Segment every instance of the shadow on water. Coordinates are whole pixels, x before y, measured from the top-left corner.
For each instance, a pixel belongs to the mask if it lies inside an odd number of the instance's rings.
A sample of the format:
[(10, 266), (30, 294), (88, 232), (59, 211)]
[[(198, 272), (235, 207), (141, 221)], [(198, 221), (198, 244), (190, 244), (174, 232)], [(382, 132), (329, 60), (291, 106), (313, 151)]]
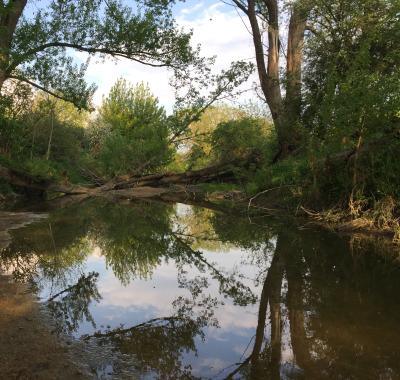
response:
[(285, 222), (259, 219), (253, 224), (248, 220), (193, 206), (146, 203), (113, 204), (97, 200), (52, 212), (49, 218), (12, 232), (12, 242), (0, 252), (0, 268), (9, 272), (18, 280), (28, 282), (35, 288), (54, 319), (58, 330), (88, 344), (112, 347), (112, 355), (125, 358), (126, 368), (108, 358), (109, 374), (103, 377), (130, 378), (129, 367), (141, 379), (400, 379), (400, 325), (399, 266), (368, 244), (355, 244), (352, 238), (341, 239), (332, 233), (309, 229), (300, 229)]

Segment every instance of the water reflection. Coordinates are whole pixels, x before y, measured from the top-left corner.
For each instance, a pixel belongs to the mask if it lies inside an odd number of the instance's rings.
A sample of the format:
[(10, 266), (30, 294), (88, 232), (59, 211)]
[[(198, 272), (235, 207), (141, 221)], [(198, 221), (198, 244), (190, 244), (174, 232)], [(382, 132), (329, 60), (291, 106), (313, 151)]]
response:
[[(115, 353), (122, 354), (142, 379), (400, 379), (400, 356), (396, 345), (400, 338), (399, 267), (369, 249), (354, 246), (349, 239), (341, 239), (330, 233), (296, 228), (285, 223), (262, 220), (250, 224), (248, 219), (188, 206), (151, 203), (110, 204), (106, 202), (92, 201), (78, 206), (53, 212), (48, 219), (12, 232), (12, 243), (0, 252), (0, 266), (18, 279), (31, 282), (37, 289), (57, 323), (58, 329), (88, 343), (112, 346)], [(129, 373), (125, 375), (114, 368), (114, 378), (129, 378)]]

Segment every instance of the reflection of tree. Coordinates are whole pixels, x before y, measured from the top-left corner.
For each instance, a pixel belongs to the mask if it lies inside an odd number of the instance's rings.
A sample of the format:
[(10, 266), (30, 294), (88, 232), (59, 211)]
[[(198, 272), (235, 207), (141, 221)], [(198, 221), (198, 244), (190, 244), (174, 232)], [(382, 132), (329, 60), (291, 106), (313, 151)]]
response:
[(86, 275), (82, 275), (77, 282), (77, 283), (53, 295), (48, 299), (47, 304), (49, 310), (52, 316), (57, 323), (57, 330), (69, 333), (76, 332), (80, 324), (85, 320), (91, 323), (93, 327), (97, 327), (88, 308), (93, 301), (99, 302), (101, 298), (97, 288), (98, 272), (92, 272)]
[(173, 302), (174, 314), (168, 317), (160, 317), (149, 320), (130, 327), (120, 327), (115, 329), (97, 332), (90, 336), (86, 336), (85, 340), (95, 338), (102, 342), (112, 343), (122, 354), (129, 354), (135, 361), (141, 372), (148, 372), (156, 374), (156, 378), (165, 379), (196, 379), (191, 373), (191, 366), (184, 366), (182, 362), (182, 356), (190, 352), (197, 353), (195, 341), (196, 337), (204, 338), (204, 328), (211, 326), (219, 326), (213, 316), (215, 308), (219, 305), (217, 300), (209, 296), (204, 296), (203, 291), (208, 285), (204, 278), (199, 277), (192, 280), (181, 278), (181, 284), (186, 286), (191, 293), (191, 298), (179, 297)]
[(219, 287), (219, 292), (227, 297), (231, 298), (235, 304), (243, 306), (256, 302), (256, 298), (250, 288), (244, 285), (241, 281), (240, 274), (236, 273), (226, 274), (217, 268), (215, 264), (209, 262), (201, 251), (196, 251), (192, 249), (188, 243), (172, 232), (170, 233), (175, 239), (173, 248), (174, 254), (178, 263), (187, 265), (188, 264), (195, 265), (200, 271), (204, 271), (208, 270), (214, 280), (218, 281)]
[(222, 243), (220, 237), (215, 232), (212, 224), (212, 220), (214, 213), (212, 210), (203, 208), (191, 208), (182, 215), (177, 215), (177, 223), (179, 226), (179, 231), (175, 231), (175, 233), (183, 237), (190, 238), (190, 244), (192, 248), (196, 250), (201, 249), (216, 252), (220, 252), (230, 247), (227, 243)]
[(141, 203), (126, 205), (115, 205), (106, 203), (97, 208), (97, 220), (92, 223), (89, 235), (93, 242), (100, 247), (108, 265), (121, 282), (126, 284), (135, 278), (149, 278), (153, 271), (161, 262), (168, 249), (169, 241), (166, 234), (170, 227), (170, 216), (172, 208), (164, 204), (152, 203)]
[[(195, 343), (215, 321), (213, 313), (219, 304), (208, 293), (209, 284), (216, 284), (219, 295), (229, 299), (237, 306), (245, 306), (256, 301), (255, 293), (248, 287), (240, 268), (228, 271), (211, 261), (208, 254), (202, 251), (217, 245), (245, 248), (248, 255), (242, 260), (257, 267), (259, 272), (255, 282), (261, 288), (258, 307), (258, 323), (244, 360), (233, 368), (230, 377), (249, 379), (278, 378), (286, 371), (284, 378), (320, 379), (343, 378), (348, 379), (389, 377), (400, 372), (400, 355), (397, 346), (400, 335), (398, 324), (400, 313), (398, 270), (364, 251), (350, 255), (346, 242), (330, 234), (294, 230), (290, 227), (270, 224), (266, 227), (250, 224), (248, 220), (215, 212), (196, 212), (190, 221), (174, 219), (173, 207), (159, 203), (132, 203), (124, 205), (114, 205), (101, 201), (79, 205), (79, 210), (73, 208), (52, 213), (49, 219), (12, 232), (13, 239), (8, 248), (0, 251), (0, 266), (13, 270), (15, 275), (22, 279), (38, 279), (38, 274), (57, 289), (65, 289), (51, 303), (54, 314), (65, 320), (64, 331), (74, 331), (82, 320), (92, 321), (89, 311), (89, 303), (99, 299), (94, 278), (78, 280), (82, 274), (81, 264), (94, 246), (99, 246), (108, 266), (124, 284), (138, 278), (149, 278), (157, 266), (164, 261), (174, 262), (178, 272), (178, 285), (190, 293), (191, 298), (176, 298), (174, 305), (174, 312), (133, 326), (97, 332), (94, 336), (99, 340), (107, 340), (123, 352), (132, 356), (141, 368), (161, 378), (193, 378), (190, 368), (184, 368), (184, 353), (196, 353)], [(290, 370), (282, 364), (286, 338), (290, 338), (295, 363)], [(190, 279), (188, 267), (197, 269), (200, 275)], [(200, 225), (196, 231), (196, 219)], [(284, 328), (287, 317), (288, 329)], [(71, 288), (65, 285), (75, 283)]]
[[(88, 240), (79, 236), (65, 244), (54, 239), (50, 239), (50, 235), (46, 238), (52, 242), (48, 247), (44, 247), (42, 242), (36, 245), (32, 240), (32, 236), (38, 231), (45, 230), (49, 231), (50, 227), (40, 224), (27, 230), (16, 231), (12, 244), (6, 249), (0, 251), (0, 268), (12, 273), (14, 280), (22, 282), (28, 282), (39, 287), (39, 281), (43, 279), (51, 281), (54, 287), (62, 287), (68, 282), (70, 278), (75, 276), (79, 269), (80, 264), (84, 261), (90, 250), (90, 245)], [(42, 240), (47, 240), (43, 236)]]
[(250, 289), (242, 283), (239, 273), (224, 273), (214, 264), (209, 262), (201, 251), (194, 250), (191, 245), (192, 241), (190, 237), (182, 236), (171, 221), (171, 208), (163, 204), (153, 203), (144, 205), (140, 203), (127, 206), (104, 205), (103, 213), (107, 216), (99, 219), (102, 221), (93, 225), (90, 230), (91, 238), (101, 247), (107, 263), (121, 282), (125, 284), (136, 278), (147, 278), (151, 276), (153, 270), (164, 260), (174, 260), (179, 270), (183, 271), (184, 265), (193, 265), (201, 272), (207, 271), (219, 284), (221, 293), (233, 299), (236, 304), (245, 305), (255, 302), (255, 298)]
[[(385, 311), (383, 300), (387, 291), (393, 299), (393, 283), (400, 283), (399, 277), (395, 275), (393, 265), (377, 262), (376, 257), (370, 258), (366, 252), (363, 256), (352, 257), (346, 250), (346, 243), (328, 234), (322, 234), (317, 237), (311, 233), (303, 232), (295, 233), (284, 231), (279, 232), (275, 251), (261, 292), (256, 333), (251, 353), (226, 376), (227, 379), (240, 378), (256, 380), (263, 378), (318, 379), (344, 378), (349, 379), (374, 379), (384, 375), (390, 378), (400, 371), (399, 361), (400, 357), (395, 347), (398, 341), (399, 333), (395, 320), (390, 321)], [(282, 314), (284, 309), (287, 314), (289, 325), (289, 334), (295, 365), (291, 367), (282, 367), (281, 359), (282, 341)], [(390, 314), (400, 315), (400, 308), (391, 302)], [(268, 325), (267, 314), (269, 314), (270, 337), (265, 337), (265, 331)], [(282, 284), (283, 275), (286, 280), (286, 286)], [(371, 283), (371, 272), (375, 279)]]
[[(233, 371), (225, 378), (232, 379), (237, 373), (241, 372), (253, 379), (263, 378), (280, 379), (281, 337), (282, 330), (281, 321), (281, 293), (283, 273), (283, 261), (280, 250), (279, 239), (269, 270), (263, 285), (259, 303), (258, 319), (257, 326), (253, 348), (251, 354)], [(268, 304), (270, 307), (271, 333), (270, 343), (264, 345), (265, 341), (265, 330), (267, 319)], [(250, 366), (250, 371), (245, 367)]]

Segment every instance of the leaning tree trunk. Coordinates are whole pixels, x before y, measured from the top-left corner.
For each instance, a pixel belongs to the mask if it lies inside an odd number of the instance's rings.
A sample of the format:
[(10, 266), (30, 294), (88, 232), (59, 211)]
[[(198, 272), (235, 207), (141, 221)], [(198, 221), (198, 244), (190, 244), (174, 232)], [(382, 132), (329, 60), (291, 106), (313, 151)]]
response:
[(237, 181), (236, 168), (240, 167), (245, 169), (258, 163), (258, 156), (251, 153), (248, 157), (233, 160), (197, 170), (180, 173), (165, 173), (141, 176), (129, 175), (117, 177), (102, 185), (87, 187), (78, 185), (74, 185), (66, 182), (57, 182), (44, 178), (36, 177), (21, 171), (5, 167), (0, 165), (0, 178), (13, 186), (35, 194), (44, 194), (49, 192), (58, 193), (66, 195), (83, 195), (87, 197), (108, 196), (116, 198), (141, 198), (158, 197), (165, 194), (178, 191), (186, 192), (185, 187), (198, 183), (215, 182), (232, 182)]

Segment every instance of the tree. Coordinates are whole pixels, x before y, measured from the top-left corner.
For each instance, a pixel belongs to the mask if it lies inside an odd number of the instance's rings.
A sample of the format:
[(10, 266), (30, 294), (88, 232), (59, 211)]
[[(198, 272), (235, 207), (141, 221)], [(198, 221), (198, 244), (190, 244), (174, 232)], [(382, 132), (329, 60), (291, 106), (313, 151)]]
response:
[(187, 159), (189, 164), (189, 169), (196, 169), (200, 167), (203, 167), (212, 161), (211, 144), (210, 138), (212, 133), (221, 122), (227, 122), (231, 120), (237, 120), (246, 115), (244, 111), (224, 104), (218, 104), (220, 105), (211, 106), (203, 113), (198, 121), (191, 123), (188, 129), (187, 136), (183, 137), (181, 140), (184, 146), (189, 150)]
[(9, 0), (0, 2), (0, 91), (7, 80), (14, 79), (31, 85), (55, 96), (72, 102), (82, 108), (88, 108), (90, 98), (96, 88), (92, 85), (87, 85), (84, 79), (87, 63), (79, 65), (75, 63), (70, 53), (74, 50), (92, 55), (99, 54), (104, 57), (125, 58), (151, 66), (172, 68), (176, 70), (182, 70), (198, 59), (198, 50), (193, 50), (190, 46), (191, 33), (185, 33), (177, 27), (171, 13), (171, 7), (175, 0), (136, 0), (132, 6), (127, 6), (118, 0), (51, 0), (49, 5), (38, 9), (28, 7), (34, 3), (30, 0)]
[(169, 131), (164, 108), (158, 105), (158, 99), (151, 94), (149, 87), (142, 83), (134, 87), (124, 80), (120, 78), (111, 89), (109, 95), (104, 99), (99, 111), (99, 116), (94, 125), (91, 132), (93, 137), (92, 144), (99, 149), (98, 155), (104, 171), (109, 175), (123, 174), (134, 171), (144, 164), (147, 171), (167, 163), (171, 156), (171, 152), (169, 144)]
[(244, 159), (253, 153), (261, 157), (267, 151), (267, 138), (269, 134), (268, 126), (262, 120), (248, 117), (245, 117), (238, 120), (232, 120), (225, 122), (221, 122), (212, 133), (211, 140), (213, 153), (216, 159), (222, 162), (232, 160), (232, 158), (240, 158)]
[(400, 36), (399, 2), (395, 0), (353, 0), (349, 1), (339, 0), (332, 1), (317, 0), (308, 20), (314, 32), (308, 40), (306, 47), (307, 61), (304, 84), (305, 93), (304, 124), (311, 133), (313, 144), (312, 148), (313, 154), (340, 154), (343, 159), (330, 165), (331, 175), (326, 176), (326, 167), (319, 174), (319, 184), (323, 193), (335, 201), (339, 198), (352, 201), (357, 194), (362, 199), (373, 194), (373, 201), (385, 196), (399, 197), (399, 179), (400, 164), (396, 158), (400, 143), (398, 138), (400, 131), (400, 66), (400, 49), (398, 43)]
[[(287, 35), (286, 70), (284, 81), (280, 75), (280, 60), (282, 44), (280, 37), (281, 32), (280, 21), (282, 14), (278, 0), (232, 0), (233, 4), (237, 6), (248, 18), (251, 29), (255, 51), (258, 74), (262, 91), (271, 112), (278, 138), (280, 149), (277, 157), (285, 157), (298, 148), (300, 143), (300, 133), (298, 129), (301, 115), (301, 99), (303, 51), (304, 37), (306, 29), (306, 22), (309, 9), (307, 1), (294, 1), (289, 6), (289, 25)], [(263, 42), (263, 34), (267, 30), (267, 52)], [(282, 84), (285, 88), (285, 95), (283, 91)]]

